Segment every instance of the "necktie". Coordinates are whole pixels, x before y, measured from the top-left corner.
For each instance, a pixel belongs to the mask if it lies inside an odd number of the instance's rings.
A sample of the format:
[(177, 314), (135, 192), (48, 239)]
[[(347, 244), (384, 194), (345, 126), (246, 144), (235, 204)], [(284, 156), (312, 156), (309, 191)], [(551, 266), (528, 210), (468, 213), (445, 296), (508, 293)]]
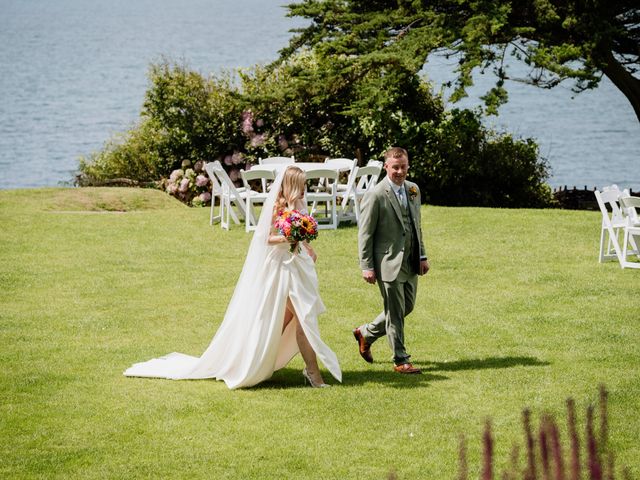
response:
[(398, 191), (398, 199), (400, 204), (404, 207), (407, 207), (406, 198), (404, 194), (404, 187), (401, 187)]

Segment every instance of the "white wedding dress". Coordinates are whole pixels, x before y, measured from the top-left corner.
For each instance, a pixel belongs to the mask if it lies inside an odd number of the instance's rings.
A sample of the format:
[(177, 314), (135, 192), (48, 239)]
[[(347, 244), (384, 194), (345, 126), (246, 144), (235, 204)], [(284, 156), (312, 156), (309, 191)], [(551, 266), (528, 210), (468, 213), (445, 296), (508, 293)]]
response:
[(124, 376), (178, 379), (196, 379), (215, 378), (224, 381), (230, 389), (253, 386), (271, 377), (273, 372), (285, 366), (299, 351), (296, 340), (295, 323), (291, 322), (283, 329), (287, 298), (290, 298), (301, 325), (311, 346), (322, 363), (337, 380), (341, 382), (342, 376), (338, 360), (335, 354), (321, 339), (317, 317), (326, 310), (319, 294), (318, 281), (314, 263), (304, 247), (298, 254), (290, 254), (288, 244), (268, 245), (274, 201), (282, 179), (282, 171), (273, 184), (269, 197), (265, 203), (239, 279), (221, 325), (206, 351), (199, 357), (175, 352), (162, 357), (135, 364), (124, 372)]

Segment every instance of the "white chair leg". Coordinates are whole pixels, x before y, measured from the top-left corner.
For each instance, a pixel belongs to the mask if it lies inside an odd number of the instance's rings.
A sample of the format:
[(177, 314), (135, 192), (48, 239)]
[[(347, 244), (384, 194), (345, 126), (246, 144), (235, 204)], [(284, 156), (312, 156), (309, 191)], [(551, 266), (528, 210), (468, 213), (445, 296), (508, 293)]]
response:
[(221, 220), (222, 198), (223, 197), (219, 197), (218, 202), (219, 200), (219, 211), (218, 215), (215, 215), (215, 208), (216, 198), (218, 198), (218, 196), (212, 196), (211, 200), (210, 219), (210, 225), (212, 225), (217, 222)]
[(230, 211), (231, 209), (230, 202), (228, 196), (223, 196), (220, 207), (221, 221), (221, 228), (229, 230)]
[(334, 229), (336, 229), (338, 224), (337, 217), (337, 207), (336, 202), (334, 197), (334, 201), (332, 203), (332, 224)]
[(246, 200), (246, 207), (247, 211), (245, 217), (245, 231), (248, 232), (255, 229), (255, 227), (253, 224), (253, 218), (254, 220), (252, 201), (250, 196), (248, 196)]
[(638, 247), (638, 245), (635, 238), (635, 235), (631, 234), (629, 237), (629, 242), (632, 247), (632, 251), (628, 253), (630, 254), (634, 254), (640, 257), (640, 251)]

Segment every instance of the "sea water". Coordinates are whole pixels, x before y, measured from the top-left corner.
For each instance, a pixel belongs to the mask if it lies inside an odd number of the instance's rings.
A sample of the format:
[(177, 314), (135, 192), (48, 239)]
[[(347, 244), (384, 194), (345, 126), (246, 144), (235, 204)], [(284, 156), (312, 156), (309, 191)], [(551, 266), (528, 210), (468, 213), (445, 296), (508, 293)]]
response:
[[(281, 0), (59, 0), (0, 0), (0, 189), (64, 185), (72, 183), (80, 158), (100, 149), (109, 138), (130, 128), (138, 119), (146, 87), (148, 66), (164, 57), (179, 61), (206, 75), (274, 60), (291, 36), (290, 29), (304, 25), (305, 20), (288, 18)], [(625, 97), (605, 78), (599, 88), (574, 97), (568, 85), (548, 91), (516, 83), (509, 83), (510, 102), (500, 109), (500, 116), (487, 119), (488, 124), (521, 137), (535, 137), (551, 167), (550, 185), (602, 186), (612, 183), (640, 190), (640, 125)], [(451, 78), (452, 63), (441, 58), (432, 58), (424, 69), (437, 86)], [(488, 76), (479, 75), (469, 97), (457, 106), (475, 106), (493, 80)]]

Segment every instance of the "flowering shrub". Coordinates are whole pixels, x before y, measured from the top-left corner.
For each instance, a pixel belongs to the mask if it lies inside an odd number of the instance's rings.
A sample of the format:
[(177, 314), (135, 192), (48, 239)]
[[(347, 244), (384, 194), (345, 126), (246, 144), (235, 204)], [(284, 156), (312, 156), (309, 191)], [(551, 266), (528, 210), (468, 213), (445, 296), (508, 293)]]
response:
[(195, 206), (203, 206), (208, 204), (211, 200), (211, 182), (204, 172), (204, 162), (198, 161), (191, 169), (191, 163), (188, 159), (182, 162), (182, 168), (173, 170), (165, 184), (165, 191), (187, 204)]

